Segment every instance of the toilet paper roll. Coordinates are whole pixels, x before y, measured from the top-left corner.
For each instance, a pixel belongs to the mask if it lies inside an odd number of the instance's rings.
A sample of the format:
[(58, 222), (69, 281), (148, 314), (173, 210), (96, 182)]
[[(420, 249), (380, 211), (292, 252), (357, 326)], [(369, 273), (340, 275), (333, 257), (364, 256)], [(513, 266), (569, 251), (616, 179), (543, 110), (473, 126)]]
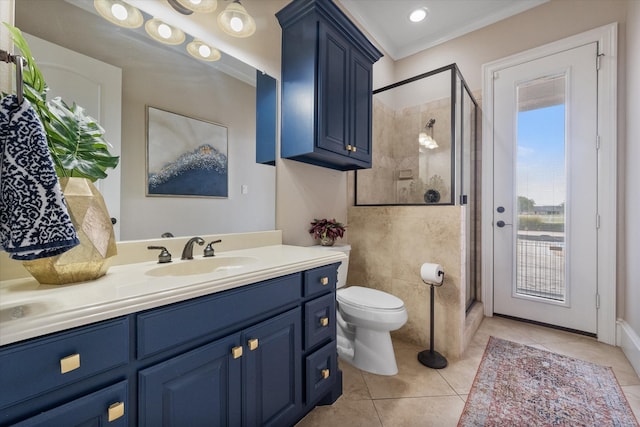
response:
[(424, 282), (431, 284), (441, 285), (444, 277), (444, 271), (441, 266), (442, 265), (431, 263), (424, 263), (421, 267), (421, 277)]

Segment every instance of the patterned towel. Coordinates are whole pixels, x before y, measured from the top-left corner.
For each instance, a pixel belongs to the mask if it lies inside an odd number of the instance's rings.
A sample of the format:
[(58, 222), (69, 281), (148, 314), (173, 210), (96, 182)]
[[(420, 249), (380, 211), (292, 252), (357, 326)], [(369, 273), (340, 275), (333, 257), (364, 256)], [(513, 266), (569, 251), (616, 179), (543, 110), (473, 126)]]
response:
[(18, 260), (31, 260), (58, 255), (79, 244), (76, 231), (71, 221), (57, 178), (47, 145), (45, 131), (35, 111), (26, 99), (19, 106), (15, 95), (8, 95), (0, 101), (0, 248), (9, 253), (11, 258)]

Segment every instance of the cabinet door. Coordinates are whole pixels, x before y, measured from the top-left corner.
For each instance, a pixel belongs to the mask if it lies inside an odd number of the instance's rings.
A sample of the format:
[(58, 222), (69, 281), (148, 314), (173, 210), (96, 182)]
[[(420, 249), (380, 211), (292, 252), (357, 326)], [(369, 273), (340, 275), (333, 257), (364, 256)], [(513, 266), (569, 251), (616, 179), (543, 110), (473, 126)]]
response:
[(78, 427), (97, 427), (101, 426), (120, 427), (128, 425), (127, 407), (128, 403), (127, 396), (127, 382), (123, 381), (53, 409), (45, 412), (14, 425), (22, 427), (49, 427), (53, 426)]
[(317, 147), (342, 155), (348, 156), (347, 148), (349, 135), (349, 96), (348, 92), (349, 86), (349, 44), (340, 33), (320, 21), (318, 25), (319, 37), (318, 70), (318, 80), (317, 84), (318, 96), (317, 111), (318, 117), (318, 130)]
[(372, 155), (371, 144), (372, 146), (372, 64), (358, 51), (354, 48), (351, 52), (350, 63), (350, 76), (352, 100), (350, 118), (351, 116), (350, 140), (353, 147), (350, 152), (350, 156), (365, 162), (371, 163)]
[[(235, 335), (219, 340), (139, 372), (139, 425), (152, 427), (159, 426), (171, 427), (178, 426), (239, 426), (241, 421), (241, 358), (234, 358), (233, 349), (240, 348), (240, 334)], [(234, 356), (241, 356), (242, 352), (238, 350)]]
[(296, 308), (246, 330), (243, 334), (243, 343), (247, 350), (243, 359), (244, 369), (243, 374), (244, 400), (245, 404), (243, 426), (282, 426), (291, 424), (299, 413), (302, 403), (301, 385), (302, 381), (301, 354), (301, 308)]

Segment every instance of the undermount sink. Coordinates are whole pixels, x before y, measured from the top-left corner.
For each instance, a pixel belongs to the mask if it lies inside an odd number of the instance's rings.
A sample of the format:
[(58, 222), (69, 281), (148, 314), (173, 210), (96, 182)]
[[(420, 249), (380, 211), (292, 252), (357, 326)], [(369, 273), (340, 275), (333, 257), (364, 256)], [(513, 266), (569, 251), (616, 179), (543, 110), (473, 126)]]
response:
[(209, 258), (201, 258), (162, 265), (151, 270), (145, 273), (153, 277), (195, 275), (211, 273), (216, 271), (238, 269), (257, 262), (258, 258), (237, 256), (216, 256)]

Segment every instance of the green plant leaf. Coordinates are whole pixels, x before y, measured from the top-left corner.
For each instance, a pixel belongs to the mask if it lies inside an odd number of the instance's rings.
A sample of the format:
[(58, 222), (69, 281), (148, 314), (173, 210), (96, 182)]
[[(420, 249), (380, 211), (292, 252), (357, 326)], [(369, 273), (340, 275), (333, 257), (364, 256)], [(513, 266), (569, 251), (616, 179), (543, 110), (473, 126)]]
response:
[(119, 157), (110, 155), (108, 142), (103, 138), (105, 131), (95, 119), (85, 113), (84, 109), (74, 103), (71, 107), (59, 97), (47, 102), (48, 87), (27, 43), (19, 29), (8, 24), (4, 23), (11, 34), (15, 46), (19, 48), (25, 61), (25, 65), (23, 69), (23, 90), (24, 96), (31, 104), (42, 122), (46, 133), (49, 150), (53, 160), (56, 172), (59, 177), (83, 177), (94, 181), (108, 177), (105, 169), (114, 168), (118, 165)]
[(104, 130), (94, 118), (85, 114), (85, 110), (76, 104), (69, 106), (59, 97), (57, 97), (47, 103), (49, 110), (48, 133), (51, 139), (50, 149), (52, 153), (58, 176), (79, 176), (94, 180), (107, 177), (105, 169), (116, 167), (120, 158), (116, 156), (111, 156), (108, 150), (109, 146), (102, 137)]

